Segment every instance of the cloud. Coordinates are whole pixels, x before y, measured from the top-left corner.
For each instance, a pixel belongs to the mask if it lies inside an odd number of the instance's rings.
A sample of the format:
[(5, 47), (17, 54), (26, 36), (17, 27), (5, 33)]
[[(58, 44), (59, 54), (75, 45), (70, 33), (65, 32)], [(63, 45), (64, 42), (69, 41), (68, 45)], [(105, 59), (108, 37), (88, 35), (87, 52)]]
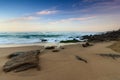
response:
[(51, 24), (64, 23), (74, 21), (84, 21), (95, 18), (97, 16), (90, 16), (88, 17), (84, 17), (80, 18), (82, 17), (76, 18), (71, 18), (59, 20), (54, 22), (50, 22), (50, 24)]
[(35, 14), (39, 15), (45, 15), (54, 14), (58, 12), (57, 10), (42, 10), (44, 11), (40, 11)]
[(36, 17), (32, 16), (23, 16), (25, 17), (21, 17), (13, 19), (6, 21), (7, 22), (20, 22), (33, 20), (38, 19)]
[(84, 2), (112, 2), (116, 0), (114, 0), (81, 0)]
[(104, 0), (103, 1), (94, 3), (94, 6), (102, 6), (100, 7), (104, 6), (102, 7), (106, 6), (110, 6), (108, 7), (113, 6), (118, 6), (120, 4), (120, 0), (105, 0), (107, 1)]
[[(89, 2), (93, 2), (91, 4), (93, 5), (89, 5), (82, 9), (78, 10), (77, 9), (77, 14), (80, 13), (84, 14), (88, 14), (91, 15), (89, 14), (96, 15), (101, 15), (105, 14), (109, 15), (110, 14), (114, 14), (115, 13), (116, 14), (120, 12), (119, 10), (120, 8), (120, 0), (82, 0), (87, 3)], [(77, 7), (79, 7), (78, 5)]]
[(29, 21), (37, 19), (42, 16), (44, 15), (45, 16), (46, 15), (55, 14), (59, 11), (57, 10), (41, 10), (43, 11), (34, 12), (34, 13), (27, 16), (24, 16), (16, 18), (10, 20), (4, 21), (7, 22), (18, 22)]

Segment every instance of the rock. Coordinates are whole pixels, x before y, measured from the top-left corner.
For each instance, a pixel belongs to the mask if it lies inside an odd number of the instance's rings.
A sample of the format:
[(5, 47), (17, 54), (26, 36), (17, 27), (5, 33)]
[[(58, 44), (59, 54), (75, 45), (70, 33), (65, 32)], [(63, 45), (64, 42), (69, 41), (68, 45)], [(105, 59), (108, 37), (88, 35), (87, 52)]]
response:
[(48, 40), (46, 39), (41, 39), (41, 42), (46, 42)]
[(87, 42), (84, 44), (82, 44), (82, 47), (88, 47), (89, 45), (89, 43)]
[(27, 64), (23, 64), (25, 65), (22, 65), (16, 69), (15, 68), (14, 72), (18, 72), (26, 70), (30, 68), (33, 68), (37, 66), (35, 65)]
[[(27, 52), (17, 52), (13, 53), (9, 55), (8, 56), (9, 59), (17, 56), (25, 54)], [(39, 55), (40, 51), (41, 50), (36, 50), (36, 54), (37, 52)]]
[(13, 53), (7, 56), (9, 57), (6, 58), (10, 58), (9, 59), (20, 55), (25, 53), (23, 52), (16, 52), (14, 53)]
[(60, 43), (73, 43), (82, 42), (76, 39), (72, 39), (74, 40), (70, 40), (60, 41)]
[(17, 51), (16, 55), (17, 53), (17, 56), (11, 57), (11, 59), (5, 63), (5, 65), (3, 67), (3, 71), (6, 72), (13, 71), (17, 72), (25, 70), (32, 68), (39, 68), (39, 55), (40, 51), (36, 50), (37, 51), (29, 51), (21, 53), (21, 51), (19, 55)]
[(82, 47), (88, 47), (84, 44), (82, 44)]
[(53, 49), (55, 50), (52, 50), (52, 52), (59, 52), (61, 50), (57, 49)]
[(120, 28), (119, 30), (106, 32), (104, 33), (92, 35), (88, 35), (82, 36), (82, 39), (86, 39), (90, 42), (98, 42), (109, 41), (113, 41), (120, 40)]
[(85, 44), (86, 46), (90, 46), (90, 45), (87, 41)]
[(87, 60), (84, 59), (79, 56), (75, 56), (77, 60), (84, 61), (82, 62), (88, 63)]
[(46, 49), (55, 49), (56, 46), (48, 46), (46, 47), (44, 48)]
[(97, 54), (103, 57), (109, 57), (115, 60), (116, 58), (120, 58), (120, 55), (118, 54), (114, 54), (111, 53), (107, 54)]
[(51, 51), (54, 52), (59, 52), (61, 48), (61, 46), (57, 46)]
[(87, 42), (84, 44), (82, 44), (82, 47), (86, 47), (91, 46), (93, 45)]
[(64, 47), (60, 47), (62, 49), (66, 49)]

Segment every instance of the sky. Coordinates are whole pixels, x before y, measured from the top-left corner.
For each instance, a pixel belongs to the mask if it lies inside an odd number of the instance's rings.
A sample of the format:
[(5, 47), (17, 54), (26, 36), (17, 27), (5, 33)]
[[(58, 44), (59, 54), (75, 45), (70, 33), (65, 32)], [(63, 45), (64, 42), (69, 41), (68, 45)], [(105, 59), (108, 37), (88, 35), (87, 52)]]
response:
[(120, 29), (120, 0), (0, 0), (0, 32), (26, 32), (45, 31), (71, 31), (90, 32), (100, 32), (114, 30)]

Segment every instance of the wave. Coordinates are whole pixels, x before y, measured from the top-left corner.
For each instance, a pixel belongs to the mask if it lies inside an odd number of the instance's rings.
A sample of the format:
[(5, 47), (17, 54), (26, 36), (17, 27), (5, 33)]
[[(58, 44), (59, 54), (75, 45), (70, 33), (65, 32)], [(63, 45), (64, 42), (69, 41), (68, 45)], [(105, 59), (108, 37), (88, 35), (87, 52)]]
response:
[(38, 38), (41, 37), (39, 38), (52, 37), (58, 37), (63, 35), (0, 35), (0, 37), (12, 37), (25, 38), (35, 38), (33, 37)]
[(79, 40), (80, 40), (80, 37), (84, 35), (92, 35), (97, 33), (90, 33), (86, 32), (88, 33), (84, 32), (21, 32), (13, 33), (7, 32), (9, 33), (0, 33), (0, 44), (24, 44), (35, 43), (42, 42), (42, 39), (44, 39), (48, 42), (60, 42), (62, 40), (71, 40), (75, 38)]

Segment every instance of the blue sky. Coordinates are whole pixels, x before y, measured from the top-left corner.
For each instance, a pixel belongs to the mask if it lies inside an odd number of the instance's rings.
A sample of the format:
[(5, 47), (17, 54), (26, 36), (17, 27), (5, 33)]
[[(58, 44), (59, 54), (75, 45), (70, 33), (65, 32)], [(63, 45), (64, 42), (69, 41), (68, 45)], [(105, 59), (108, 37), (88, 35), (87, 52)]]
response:
[(120, 22), (119, 24), (120, 18), (120, 0), (0, 0), (0, 11), (1, 9), (0, 16), (0, 31), (3, 32), (19, 32), (24, 31), (22, 32), (29, 31), (80, 31), (85, 32), (83, 31), (89, 32), (102, 31), (115, 30), (120, 28)]

